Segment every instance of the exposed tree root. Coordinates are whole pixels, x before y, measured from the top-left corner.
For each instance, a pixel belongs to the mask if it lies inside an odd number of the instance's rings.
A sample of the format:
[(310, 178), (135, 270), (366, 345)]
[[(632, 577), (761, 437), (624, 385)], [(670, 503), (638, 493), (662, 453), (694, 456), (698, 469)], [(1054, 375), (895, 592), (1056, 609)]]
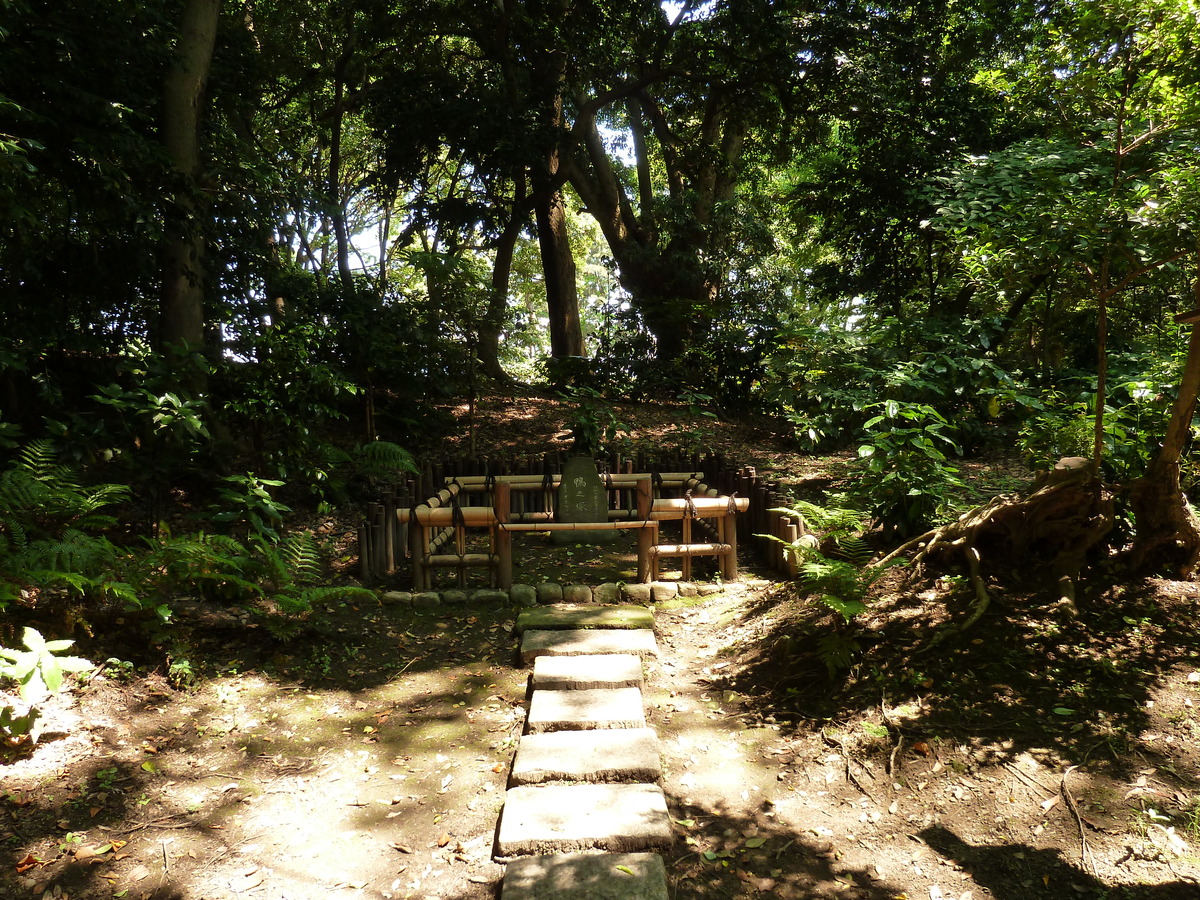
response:
[(1178, 463), (1154, 462), (1143, 477), (1134, 482), (1130, 491), (1130, 504), (1137, 525), (1136, 538), (1128, 559), (1134, 570), (1164, 570), (1181, 579), (1190, 577), (1200, 562), (1200, 524), (1180, 486)]
[(912, 563), (920, 568), (928, 564), (947, 566), (965, 558), (975, 598), (966, 619), (936, 636), (931, 647), (974, 626), (989, 608), (989, 598), (981, 567), (993, 572), (1013, 572), (1021, 575), (1042, 573), (1056, 583), (1062, 605), (1075, 612), (1075, 580), (1087, 557), (1113, 527), (1113, 492), (1098, 478), (1088, 460), (1067, 459), (1039, 478), (1027, 496), (1005, 495), (963, 514), (957, 521), (938, 527), (906, 543), (874, 564), (883, 565), (912, 552)]

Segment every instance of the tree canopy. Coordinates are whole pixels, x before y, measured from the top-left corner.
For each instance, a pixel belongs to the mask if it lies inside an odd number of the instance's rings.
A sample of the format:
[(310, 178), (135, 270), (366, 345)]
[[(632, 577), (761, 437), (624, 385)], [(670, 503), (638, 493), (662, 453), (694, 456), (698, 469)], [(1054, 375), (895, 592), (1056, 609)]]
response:
[[(1171, 317), (1194, 306), (1200, 193), (1200, 27), (1193, 0), (1070, 2), (749, 0), (661, 3), (651, 0), (352, 0), (348, 3), (192, 0), (79, 4), (8, 0), (0, 5), (0, 427), (8, 442), (51, 436), (85, 456), (139, 434), (125, 461), (183, 446), (228, 460), (249, 453), (264, 476), (321, 481), (332, 457), (316, 435), (335, 422), (351, 421), (356, 439), (413, 441), (434, 397), (476, 390), (485, 381), (544, 381), (669, 400), (698, 393), (729, 409), (763, 411), (789, 423), (798, 440), (819, 445), (859, 443), (880, 427), (873, 403), (894, 402), (966, 452), (1026, 431), (1031, 455), (1071, 450), (1095, 457), (1114, 477), (1131, 478), (1156, 455), (1159, 430), (1129, 426), (1150, 405), (1163, 429), (1187, 358), (1184, 333)], [(1046, 438), (1047, 421), (1076, 423), (1069, 434), (1091, 430), (1092, 447)]]

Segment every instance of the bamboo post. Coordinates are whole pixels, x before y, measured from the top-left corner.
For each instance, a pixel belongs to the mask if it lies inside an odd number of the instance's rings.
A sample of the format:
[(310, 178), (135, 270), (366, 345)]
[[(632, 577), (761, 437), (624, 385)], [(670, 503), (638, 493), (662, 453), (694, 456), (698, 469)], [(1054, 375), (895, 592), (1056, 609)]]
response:
[(377, 503), (372, 503), (368, 505), (369, 515), (369, 522), (370, 566), (373, 580), (383, 575), (382, 571), (386, 554), (384, 543), (384, 520), (383, 504)]
[[(692, 543), (692, 518), (685, 512), (681, 525), (682, 544), (687, 545)], [(691, 580), (692, 560), (691, 556), (684, 556), (681, 560), (681, 580), (686, 582)]]
[[(650, 549), (656, 541), (657, 526), (650, 528), (641, 528), (638, 533), (638, 580), (642, 583), (649, 583), (657, 574), (657, 565), (652, 563)], [(651, 479), (647, 477), (637, 480), (637, 516), (643, 522), (650, 518), (653, 501), (653, 493)]]
[(411, 561), (413, 590), (418, 592), (426, 589), (426, 580), (428, 576), (428, 571), (426, 566), (427, 544), (427, 528), (414, 519), (409, 524), (410, 557)]
[(738, 544), (738, 521), (739, 517), (734, 514), (722, 517), (719, 521), (719, 530), (722, 536), (722, 542), (728, 546), (728, 550), (720, 556), (721, 575), (723, 580), (727, 582), (734, 582), (738, 580), (737, 548)]
[(506, 527), (509, 521), (511, 509), (511, 486), (504, 482), (498, 482), (495, 486), (493, 497), (496, 524), (493, 528), (495, 536), (493, 541), (494, 551), (498, 559), (495, 575), (495, 586), (506, 590), (512, 587), (513, 579), (512, 536)]
[(395, 573), (396, 561), (396, 548), (395, 541), (396, 519), (395, 515), (396, 499), (394, 489), (385, 495), (383, 522), (383, 536), (385, 552), (383, 562), (385, 576), (390, 576)]
[(360, 577), (364, 584), (369, 583), (372, 581), (371, 572), (368, 533), (368, 529), (365, 521), (358, 529), (358, 538), (360, 557)]
[[(783, 522), (783, 539), (793, 546), (800, 537), (799, 526), (795, 519), (786, 516)], [(787, 574), (794, 579), (798, 573), (798, 565), (795, 552), (788, 548), (783, 548), (785, 553), (786, 567)]]

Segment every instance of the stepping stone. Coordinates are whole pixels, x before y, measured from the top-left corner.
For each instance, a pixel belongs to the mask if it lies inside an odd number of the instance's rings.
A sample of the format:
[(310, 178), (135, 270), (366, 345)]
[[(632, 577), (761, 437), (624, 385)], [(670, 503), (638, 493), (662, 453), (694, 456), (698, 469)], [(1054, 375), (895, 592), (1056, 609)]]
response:
[(578, 690), (600, 688), (639, 687), (643, 680), (643, 668), (641, 658), (631, 654), (603, 654), (599, 655), (562, 656), (543, 655), (536, 658), (531, 681), (534, 690)]
[(661, 760), (657, 738), (653, 730), (648, 728), (624, 729), (581, 731), (558, 731), (525, 735), (520, 740), (512, 768), (510, 779), (513, 786), (555, 781), (594, 782), (657, 782), (661, 777)]
[(503, 881), (501, 900), (624, 900), (668, 900), (668, 889), (663, 858), (655, 853), (602, 853), (590, 852), (528, 857), (515, 860), (508, 864)]
[(524, 609), (518, 614), (515, 630), (518, 635), (527, 630), (575, 629), (590, 628), (633, 629), (648, 629), (653, 627), (653, 611), (643, 606), (631, 605), (599, 606), (580, 606), (552, 605)]
[(664, 793), (657, 786), (646, 784), (575, 784), (569, 785), (518, 786), (507, 790), (496, 843), (498, 855), (508, 856), (590, 849), (599, 849), (625, 852), (669, 848), (673, 838)]
[(646, 726), (642, 694), (639, 688), (573, 690), (536, 690), (531, 697), (526, 730), (530, 733), (576, 730), (641, 728)]
[(528, 630), (522, 635), (521, 646), (522, 665), (530, 665), (537, 657), (545, 655), (570, 656), (605, 654), (634, 654), (644, 659), (657, 656), (657, 646), (653, 632), (648, 629), (593, 629), (589, 630)]

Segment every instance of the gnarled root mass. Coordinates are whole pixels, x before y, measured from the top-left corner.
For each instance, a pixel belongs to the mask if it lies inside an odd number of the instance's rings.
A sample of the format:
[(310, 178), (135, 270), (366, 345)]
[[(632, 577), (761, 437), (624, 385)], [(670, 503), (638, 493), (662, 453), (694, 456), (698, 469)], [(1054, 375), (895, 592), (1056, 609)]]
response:
[[(957, 521), (934, 529), (902, 545), (875, 565), (882, 565), (911, 552), (914, 565), (934, 564), (943, 566), (966, 563), (976, 598), (966, 620), (951, 633), (962, 633), (980, 619), (988, 604), (988, 595), (981, 571), (981, 565), (992, 571), (1013, 571), (1023, 575), (1041, 573), (1056, 581), (1063, 604), (1074, 611), (1074, 582), (1089, 552), (1101, 542), (1114, 524), (1113, 494), (1085, 460), (1063, 460), (1050, 472), (1040, 478), (1026, 496), (1003, 495), (962, 515)], [(944, 632), (934, 643), (939, 643), (950, 635)]]
[(1180, 486), (1178, 463), (1154, 462), (1143, 477), (1134, 482), (1130, 491), (1130, 505), (1136, 524), (1136, 536), (1129, 555), (1129, 562), (1134, 570), (1168, 571), (1177, 578), (1188, 578), (1195, 570), (1200, 559), (1200, 524)]

